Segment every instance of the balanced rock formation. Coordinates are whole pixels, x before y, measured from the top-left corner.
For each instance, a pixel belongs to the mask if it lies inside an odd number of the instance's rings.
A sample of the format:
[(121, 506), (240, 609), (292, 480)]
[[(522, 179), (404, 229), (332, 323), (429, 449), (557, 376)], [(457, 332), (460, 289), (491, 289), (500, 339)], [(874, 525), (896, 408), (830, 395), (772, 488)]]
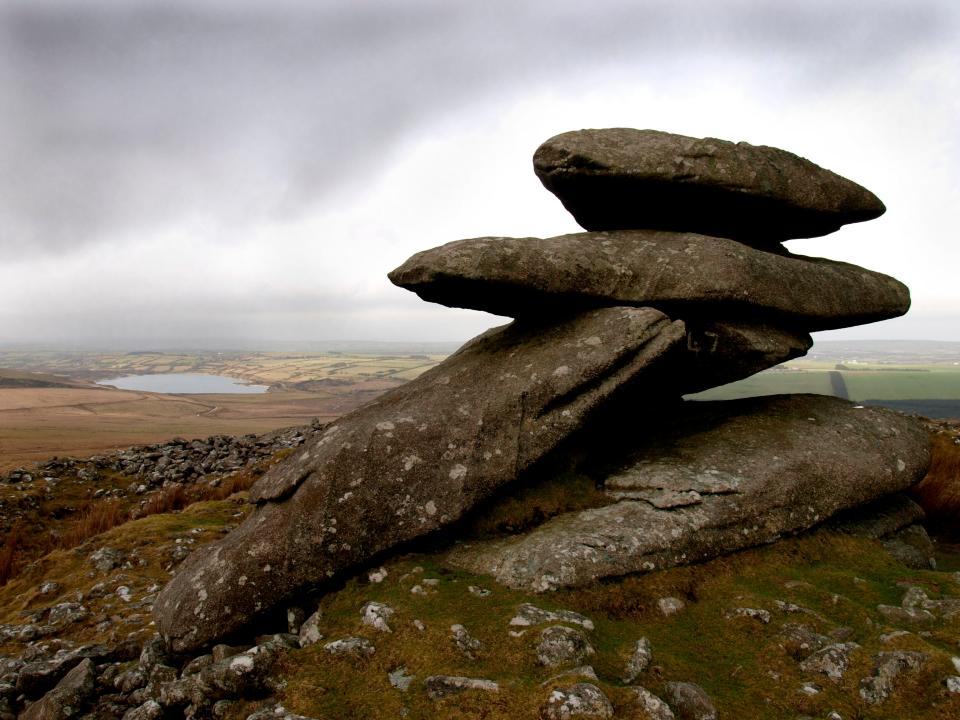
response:
[(695, 562), (778, 539), (812, 527), (837, 512), (910, 487), (924, 476), (930, 459), (925, 427), (891, 410), (861, 407), (837, 398), (815, 395), (767, 396), (735, 401), (686, 403), (661, 431), (639, 437), (630, 457), (601, 482), (615, 503), (595, 509), (562, 515), (521, 536), (456, 549), (451, 555), (453, 565), (493, 576), (504, 585), (538, 592), (568, 586), (580, 586), (604, 577), (643, 572)]
[[(805, 353), (811, 345), (810, 331), (893, 318), (909, 308), (909, 291), (892, 278), (844, 263), (792, 255), (779, 244), (782, 239), (820, 234), (882, 214), (884, 205), (865, 189), (784, 151), (642, 131), (610, 130), (561, 135), (537, 150), (536, 171), (592, 232), (547, 239), (479, 238), (421, 252), (389, 275), (394, 282), (444, 304), (488, 310), (517, 318), (470, 341), (442, 364), (330, 425), (265, 474), (249, 493), (258, 507), (238, 529), (190, 555), (153, 605), (157, 627), (175, 651), (196, 651), (395, 547), (453, 523), (485, 499), (501, 496), (538, 469), (590, 455), (621, 463), (602, 477), (610, 505), (551, 519), (524, 535), (456, 550), (452, 559), (517, 587), (543, 589), (700, 560), (809, 528), (836, 513), (905, 489), (922, 475), (928, 461), (926, 436), (920, 426), (892, 412), (860, 408), (837, 400), (802, 396), (707, 405), (680, 402), (684, 394), (727, 383)], [(663, 424), (655, 434), (637, 429)]]
[(846, 263), (777, 252), (757, 250), (735, 241), (695, 234), (641, 230), (571, 234), (547, 239), (491, 237), (462, 240), (418, 253), (389, 274), (390, 280), (429, 301), (513, 317), (544, 316), (583, 307), (627, 304), (655, 307), (675, 317), (740, 319), (761, 318), (808, 332), (868, 323), (904, 315), (910, 306), (909, 290), (893, 278)]
[(546, 188), (555, 194), (586, 230), (646, 228), (692, 232), (734, 238), (760, 247), (787, 239), (821, 236), (838, 230), (844, 224), (874, 219), (885, 212), (884, 204), (870, 191), (805, 159), (778, 148), (725, 141), (712, 138), (700, 139), (651, 130), (616, 128), (567, 132), (549, 139), (534, 154), (534, 170)]

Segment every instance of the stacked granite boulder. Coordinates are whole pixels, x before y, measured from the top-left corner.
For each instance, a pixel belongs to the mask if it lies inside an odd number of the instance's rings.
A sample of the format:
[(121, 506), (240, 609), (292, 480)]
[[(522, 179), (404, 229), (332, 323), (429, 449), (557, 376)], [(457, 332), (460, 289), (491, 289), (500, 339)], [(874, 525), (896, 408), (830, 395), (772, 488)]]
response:
[(235, 532), (189, 557), (154, 605), (158, 627), (178, 652), (200, 648), (399, 544), (451, 524), (480, 503), (564, 454), (603, 456), (608, 506), (554, 518), (527, 534), (454, 550), (450, 562), (493, 575), (510, 586), (542, 590), (700, 560), (810, 528), (842, 510), (898, 493), (923, 477), (929, 458), (925, 429), (906, 417), (825, 397), (784, 396), (729, 403), (681, 403), (682, 395), (733, 381), (805, 353), (812, 343), (808, 332), (881, 320), (906, 313), (909, 290), (895, 279), (848, 264), (790, 254), (781, 241), (818, 235), (883, 214), (883, 203), (860, 186), (783, 150), (647, 131), (616, 129), (565, 133), (546, 142), (533, 156), (536, 173), (589, 232), (546, 239), (489, 237), (458, 241), (414, 255), (389, 277), (427, 300), (514, 317), (513, 323), (483, 333), (429, 372), (338, 420), (298, 453), (271, 469), (250, 491), (259, 508)]

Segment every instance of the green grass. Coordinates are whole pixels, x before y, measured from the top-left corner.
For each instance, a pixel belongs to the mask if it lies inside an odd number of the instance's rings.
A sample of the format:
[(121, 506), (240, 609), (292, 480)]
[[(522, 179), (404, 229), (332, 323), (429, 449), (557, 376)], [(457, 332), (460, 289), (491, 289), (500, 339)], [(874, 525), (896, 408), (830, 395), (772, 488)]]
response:
[[(410, 555), (387, 564), (388, 578), (378, 586), (358, 577), (322, 600), (324, 642), (287, 655), (282, 671), (287, 684), (280, 698), (288, 709), (316, 718), (396, 717), (402, 707), (408, 708), (410, 718), (533, 718), (550, 691), (540, 684), (558, 671), (536, 666), (535, 651), (541, 627), (528, 630), (521, 638), (510, 637), (508, 622), (521, 602), (532, 602), (544, 608), (578, 610), (595, 621), (596, 629), (586, 633), (597, 652), (590, 661), (600, 677), (599, 685), (615, 704), (618, 718), (642, 718), (620, 676), (633, 644), (642, 635), (652, 640), (654, 664), (637, 682), (660, 694), (669, 680), (695, 681), (709, 692), (723, 717), (788, 718), (806, 713), (819, 718), (836, 708), (845, 718), (942, 718), (960, 712), (960, 698), (949, 698), (942, 691), (943, 677), (952, 672), (949, 660), (960, 624), (956, 619), (934, 629), (926, 639), (914, 634), (885, 646), (877, 638), (889, 628), (875, 610), (878, 603), (900, 604), (904, 581), (925, 586), (932, 597), (960, 592), (956, 579), (945, 573), (909, 570), (892, 559), (873, 541), (822, 531), (703, 564), (603, 583), (593, 587), (535, 596), (501, 587), (484, 577), (446, 569), (437, 555)], [(786, 622), (804, 622), (823, 633), (849, 627), (850, 639), (864, 646), (840, 684), (801, 672), (798, 663), (781, 647), (780, 629)], [(904, 678), (896, 695), (879, 708), (864, 708), (857, 691), (860, 679), (871, 674), (876, 652), (897, 648), (923, 650), (931, 659), (920, 674)], [(488, 678), (502, 683), (499, 695), (465, 694), (434, 704), (423, 694), (422, 681), (431, 674), (454, 674)], [(357, 635), (369, 638), (378, 650), (369, 660), (329, 658), (320, 647), (327, 640)], [(390, 635), (360, 625), (360, 608), (369, 600), (385, 602), (396, 610)], [(474, 661), (464, 657), (453, 647), (449, 626), (461, 622), (485, 647)], [(726, 612), (740, 605), (770, 610), (774, 620), (767, 626), (750, 619), (727, 619)], [(386, 674), (401, 665), (417, 677), (408, 693), (401, 693), (389, 685)], [(656, 599), (669, 594), (686, 599), (686, 610), (664, 619), (656, 608)], [(413, 596), (408, 590), (423, 577), (440, 579), (435, 594)], [(793, 601), (818, 615), (787, 615), (775, 607), (775, 600)], [(822, 685), (824, 692), (811, 698), (799, 692), (800, 683), (810, 680)], [(480, 599), (466, 591), (469, 584), (491, 588), (492, 596)], [(426, 631), (415, 630), (413, 620), (423, 621)]]
[[(891, 366), (885, 369), (871, 368), (838, 371), (843, 376), (851, 401), (876, 400), (960, 399), (960, 368), (940, 366), (925, 367), (911, 366), (902, 370)], [(808, 367), (804, 365), (792, 370), (767, 370), (740, 381), (699, 393), (690, 397), (703, 400), (719, 400), (784, 393), (798, 393), (833, 394), (829, 374), (834, 368)]]

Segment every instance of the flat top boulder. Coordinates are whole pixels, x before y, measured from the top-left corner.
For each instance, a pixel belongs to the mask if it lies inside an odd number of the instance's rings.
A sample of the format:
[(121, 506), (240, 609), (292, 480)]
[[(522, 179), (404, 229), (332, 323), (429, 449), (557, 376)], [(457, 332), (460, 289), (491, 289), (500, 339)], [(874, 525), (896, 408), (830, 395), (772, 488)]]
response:
[(904, 314), (910, 306), (909, 290), (894, 278), (847, 263), (789, 254), (779, 245), (780, 252), (763, 251), (732, 240), (695, 234), (648, 230), (576, 233), (546, 239), (489, 237), (460, 240), (418, 253), (388, 275), (393, 283), (417, 293), (422, 299), (450, 306), (477, 309), (511, 317), (544, 316), (573, 309), (609, 305), (651, 306), (680, 319), (758, 319), (774, 321), (805, 332), (839, 328), (887, 319)]
[(877, 218), (886, 208), (874, 194), (855, 183), (790, 152), (772, 147), (708, 138), (700, 139), (653, 130), (613, 128), (572, 131), (550, 138), (537, 149), (533, 159), (535, 172), (547, 189), (554, 193), (582, 227), (589, 230), (646, 228), (694, 232), (737, 239), (760, 247), (787, 239), (822, 236), (838, 230), (842, 225)]

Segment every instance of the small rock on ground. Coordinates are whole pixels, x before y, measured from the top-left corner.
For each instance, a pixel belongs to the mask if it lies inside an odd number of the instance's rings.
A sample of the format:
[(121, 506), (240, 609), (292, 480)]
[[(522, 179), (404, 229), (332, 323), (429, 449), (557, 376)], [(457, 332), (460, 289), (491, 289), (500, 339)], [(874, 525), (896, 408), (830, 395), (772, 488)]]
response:
[(567, 688), (553, 690), (547, 700), (540, 708), (540, 720), (567, 720), (574, 717), (593, 718), (614, 718), (614, 709), (610, 701), (598, 687), (589, 683), (578, 683)]
[(643, 672), (648, 668), (652, 658), (652, 647), (648, 638), (642, 637), (636, 643), (632, 654), (627, 663), (624, 678), (624, 682), (628, 684), (632, 682)]
[(424, 682), (425, 689), (429, 698), (433, 700), (439, 700), (448, 696), (471, 690), (478, 690), (488, 692), (499, 692), (499, 685), (495, 682), (487, 679), (458, 676), (438, 676), (429, 676)]
[(669, 682), (666, 686), (666, 694), (668, 701), (676, 716), (680, 720), (717, 720), (718, 714), (708, 694), (696, 684), (687, 682)]
[(568, 665), (579, 665), (589, 656), (594, 654), (594, 650), (582, 633), (576, 629), (558, 625), (546, 628), (542, 631), (540, 641), (537, 648), (538, 664), (549, 667), (558, 667)]
[(588, 630), (594, 630), (594, 624), (590, 619), (580, 614), (567, 610), (551, 611), (542, 609), (528, 603), (523, 603), (518, 609), (516, 614), (510, 621), (510, 626), (521, 626), (525, 627), (554, 622), (562, 622), (579, 625)]
[(814, 653), (801, 663), (801, 669), (806, 672), (817, 672), (825, 675), (834, 682), (839, 682), (843, 677), (849, 665), (851, 654), (861, 647), (857, 643), (850, 642), (846, 643), (836, 643), (826, 646)]
[(633, 690), (640, 706), (644, 711), (650, 720), (675, 720), (675, 716), (668, 704), (648, 690), (642, 687), (634, 687)]
[(665, 597), (657, 600), (657, 607), (666, 618), (684, 609), (686, 605), (684, 601), (679, 598), (673, 597)]

